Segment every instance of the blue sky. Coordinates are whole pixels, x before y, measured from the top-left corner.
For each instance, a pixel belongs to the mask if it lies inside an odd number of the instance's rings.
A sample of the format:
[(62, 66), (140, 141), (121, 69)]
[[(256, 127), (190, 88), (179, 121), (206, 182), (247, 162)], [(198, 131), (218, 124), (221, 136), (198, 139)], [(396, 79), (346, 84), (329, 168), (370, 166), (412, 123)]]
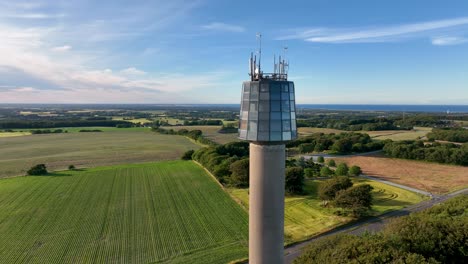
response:
[(468, 1), (399, 1), (332, 1), (237, 1), (217, 0), (183, 1), (179, 0), (129, 1), (0, 1), (0, 103), (239, 103), (241, 82), (247, 79), (249, 53), (257, 48), (256, 33), (261, 32), (263, 36), (263, 70), (271, 70), (273, 55), (282, 53), (283, 47), (288, 46), (287, 56), (290, 61), (289, 78), (296, 82), (297, 103), (327, 104), (468, 104)]

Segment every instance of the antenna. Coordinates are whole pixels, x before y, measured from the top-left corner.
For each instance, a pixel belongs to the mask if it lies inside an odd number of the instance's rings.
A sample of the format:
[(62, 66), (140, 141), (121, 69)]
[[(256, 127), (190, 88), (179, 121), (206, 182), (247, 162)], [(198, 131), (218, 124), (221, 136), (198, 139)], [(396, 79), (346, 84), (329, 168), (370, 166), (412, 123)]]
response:
[(259, 56), (258, 69), (258, 73), (261, 74), (261, 44), (262, 46), (261, 40), (262, 36), (260, 32), (259, 31), (256, 35), (257, 38), (259, 42), (259, 51), (258, 49)]

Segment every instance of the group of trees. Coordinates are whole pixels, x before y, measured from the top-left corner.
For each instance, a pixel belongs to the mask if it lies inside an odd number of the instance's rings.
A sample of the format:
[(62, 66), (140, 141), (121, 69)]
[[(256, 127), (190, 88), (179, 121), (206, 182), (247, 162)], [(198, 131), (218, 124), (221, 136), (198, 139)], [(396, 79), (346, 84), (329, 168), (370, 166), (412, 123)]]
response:
[(358, 133), (351, 133), (329, 134), (317, 133), (306, 137), (297, 139), (286, 144), (287, 148), (297, 148), (300, 153), (321, 152), (325, 150), (329, 150), (333, 152), (342, 154), (356, 152), (362, 152), (378, 150), (382, 148), (385, 142), (377, 141), (373, 141), (368, 134)]
[(221, 120), (215, 120), (207, 119), (209, 120), (204, 119), (206, 120), (184, 120), (183, 125), (186, 126), (202, 126), (217, 125), (215, 126), (223, 125), (223, 121)]
[(31, 130), (30, 132), (33, 134), (43, 134), (60, 133), (68, 133), (68, 131), (66, 130), (58, 129), (52, 130), (48, 129), (45, 129), (41, 130)]
[(229, 133), (238, 133), (238, 128), (232, 123), (228, 123), (230, 124), (223, 125), (219, 131), (217, 132), (226, 134)]
[(372, 197), (371, 192), (373, 188), (367, 184), (363, 184), (354, 186), (350, 178), (345, 176), (338, 176), (321, 183), (318, 190), (319, 198), (327, 203), (328, 206), (330, 204), (336, 207), (344, 209), (344, 212), (338, 211), (338, 212), (347, 214), (349, 212), (356, 217), (360, 217), (366, 214), (371, 207), (372, 203)]
[(307, 117), (307, 119), (299, 119), (297, 125), (299, 127), (313, 127), (328, 128), (344, 130), (351, 131), (359, 131), (363, 130), (368, 131), (391, 130), (408, 130), (414, 127), (410, 125), (406, 126), (397, 125), (395, 124), (398, 119), (393, 119), (378, 117), (356, 118), (349, 116), (340, 117), (332, 116), (326, 116), (326, 115), (320, 118), (314, 117)]
[(432, 132), (428, 133), (426, 137), (430, 140), (428, 141), (442, 140), (447, 141), (464, 143), (468, 142), (468, 129), (458, 128), (447, 128), (439, 129), (441, 128), (437, 129), (433, 129)]
[[(299, 167), (303, 169), (304, 173), (304, 177), (308, 178), (321, 177), (328, 177), (336, 175), (339, 176), (359, 176), (361, 173), (361, 167), (353, 165), (349, 169), (347, 163), (341, 163), (336, 166), (335, 160), (331, 159), (325, 164), (324, 157), (318, 157), (318, 161), (316, 163), (311, 159), (306, 160), (302, 157), (298, 159), (290, 159), (286, 160), (286, 167)], [(336, 169), (333, 168), (336, 167)]]
[(319, 240), (313, 243), (306, 249), (304, 254), (295, 260), (295, 264), (308, 263), (363, 263), (367, 264), (378, 263), (466, 263), (467, 257), (467, 245), (468, 215), (467, 211), (468, 205), (468, 196), (464, 195), (450, 200), (442, 204), (418, 213), (414, 213), (409, 216), (400, 217), (387, 224), (382, 232), (370, 233), (359, 236), (344, 234), (337, 235)]
[(27, 175), (37, 176), (40, 175), (46, 175), (48, 172), (45, 164), (38, 164), (32, 167), (27, 171)]
[(87, 120), (79, 119), (73, 120), (69, 119), (65, 120), (57, 120), (51, 119), (49, 120), (0, 120), (0, 129), (35, 129), (46, 128), (69, 127), (91, 127), (96, 126), (106, 127), (129, 126), (136, 126), (133, 123), (121, 120)]
[(172, 129), (166, 129), (159, 127), (153, 127), (151, 131), (156, 132), (161, 134), (174, 135), (178, 135), (185, 136), (198, 142), (205, 145), (212, 146), (218, 146), (219, 144), (203, 136), (203, 132), (200, 130), (193, 130), (181, 129), (177, 131), (176, 131)]
[(391, 157), (409, 159), (421, 160), (433, 162), (453, 164), (467, 166), (468, 164), (468, 143), (464, 143), (463, 145), (447, 144), (443, 144), (435, 142), (431, 143), (425, 145), (423, 141), (410, 141), (388, 142), (385, 145), (383, 149), (386, 155)]
[(217, 178), (220, 183), (241, 187), (247, 187), (249, 182), (248, 175), (249, 168), (248, 164), (249, 142), (232, 142), (224, 145), (220, 145), (206, 148), (199, 149), (192, 154), (192, 159), (200, 163), (206, 168)]

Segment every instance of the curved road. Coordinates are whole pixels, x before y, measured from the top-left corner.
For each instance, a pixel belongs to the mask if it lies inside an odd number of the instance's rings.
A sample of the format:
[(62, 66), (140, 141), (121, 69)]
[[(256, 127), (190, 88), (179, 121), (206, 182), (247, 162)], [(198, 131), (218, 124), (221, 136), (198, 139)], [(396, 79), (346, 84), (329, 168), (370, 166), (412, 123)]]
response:
[(367, 231), (374, 232), (380, 231), (389, 220), (395, 217), (403, 216), (429, 208), (448, 199), (459, 195), (468, 194), (468, 188), (466, 188), (446, 195), (434, 196), (431, 195), (432, 199), (408, 207), (400, 210), (389, 212), (385, 214), (352, 224), (348, 224), (312, 238), (308, 240), (289, 247), (285, 248), (285, 263), (292, 263), (294, 259), (298, 257), (306, 246), (321, 238), (340, 233), (347, 233), (357, 235), (359, 235)]

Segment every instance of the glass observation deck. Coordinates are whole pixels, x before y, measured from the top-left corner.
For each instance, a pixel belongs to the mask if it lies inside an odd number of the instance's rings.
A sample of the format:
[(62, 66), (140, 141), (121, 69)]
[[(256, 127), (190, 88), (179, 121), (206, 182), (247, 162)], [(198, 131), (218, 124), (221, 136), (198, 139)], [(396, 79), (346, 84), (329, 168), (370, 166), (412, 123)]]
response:
[(239, 139), (257, 142), (278, 142), (289, 141), (297, 138), (295, 102), (294, 83), (290, 81), (282, 81), (267, 79), (262, 79), (258, 81), (247, 81), (243, 83), (243, 89), (240, 116), (239, 131)]

